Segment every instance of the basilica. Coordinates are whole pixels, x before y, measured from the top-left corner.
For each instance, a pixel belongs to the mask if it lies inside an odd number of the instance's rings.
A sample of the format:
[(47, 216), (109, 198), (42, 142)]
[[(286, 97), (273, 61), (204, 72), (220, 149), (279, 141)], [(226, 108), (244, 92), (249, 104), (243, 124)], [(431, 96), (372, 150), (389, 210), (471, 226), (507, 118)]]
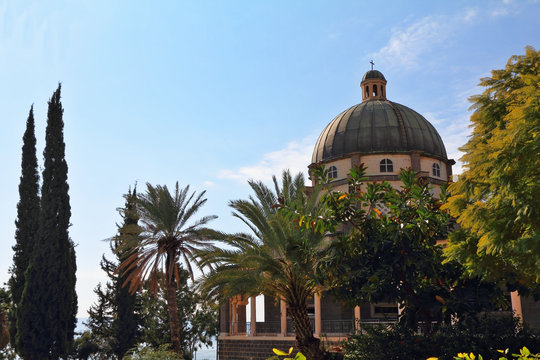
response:
[[(363, 76), (361, 83), (362, 102), (345, 110), (334, 118), (324, 129), (315, 144), (310, 167), (320, 163), (325, 165), (333, 188), (343, 192), (348, 191), (347, 173), (355, 165), (364, 164), (368, 181), (386, 181), (396, 188), (400, 186), (399, 173), (401, 169), (411, 168), (432, 185), (434, 197), (439, 195), (441, 185), (451, 181), (453, 160), (448, 158), (444, 144), (438, 132), (425, 117), (408, 107), (387, 99), (387, 81), (382, 72), (372, 69)], [(218, 359), (223, 360), (252, 360), (268, 358), (274, 348), (287, 349), (295, 343), (294, 331), (284, 302), (266, 298), (262, 301), (237, 295), (220, 308), (220, 333), (218, 339)], [(316, 337), (321, 337), (328, 344), (337, 343), (365, 324), (395, 322), (398, 316), (398, 306), (394, 303), (366, 303), (353, 309), (323, 294), (314, 297), (309, 307), (309, 312)], [(540, 310), (526, 299), (522, 299), (514, 292), (511, 296), (513, 310), (517, 316), (540, 319)], [(257, 313), (264, 313), (264, 321), (256, 321)]]

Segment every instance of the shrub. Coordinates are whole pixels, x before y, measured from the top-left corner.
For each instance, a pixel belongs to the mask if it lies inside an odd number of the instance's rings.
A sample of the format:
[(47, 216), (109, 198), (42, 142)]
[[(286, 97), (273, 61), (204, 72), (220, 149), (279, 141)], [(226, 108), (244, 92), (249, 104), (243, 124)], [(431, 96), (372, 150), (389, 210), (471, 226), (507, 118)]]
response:
[[(518, 354), (511, 354), (515, 357), (511, 359), (518, 360), (529, 360), (540, 359), (540, 353), (536, 354), (532, 354), (527, 347), (523, 347)], [(457, 353), (459, 354), (453, 358), (459, 360), (463, 359), (464, 360), (483, 360), (483, 356), (480, 354), (477, 356), (472, 353)], [(508, 349), (504, 350), (506, 351), (500, 350), (496, 350), (506, 356), (499, 357), (499, 360), (509, 360), (507, 357)], [(440, 360), (435, 357), (431, 357), (426, 360)]]
[(123, 360), (181, 360), (181, 358), (174, 352), (170, 350), (171, 344), (165, 344), (158, 347), (157, 349), (145, 344), (139, 344), (132, 352), (131, 354), (124, 357)]
[(484, 358), (491, 358), (500, 359), (499, 349), (509, 349), (510, 353), (519, 353), (519, 347), (525, 346), (533, 352), (540, 352), (540, 335), (532, 331), (529, 327), (520, 325), (517, 320), (510, 317), (490, 317), (460, 319), (458, 323), (451, 325), (444, 325), (432, 334), (424, 336), (416, 334), (410, 330), (396, 325), (390, 328), (376, 327), (366, 328), (362, 334), (352, 336), (344, 345), (345, 349), (345, 360), (397, 360), (426, 359), (430, 357), (436, 357), (440, 360), (454, 360), (455, 354), (466, 352), (469, 353), (484, 354)]

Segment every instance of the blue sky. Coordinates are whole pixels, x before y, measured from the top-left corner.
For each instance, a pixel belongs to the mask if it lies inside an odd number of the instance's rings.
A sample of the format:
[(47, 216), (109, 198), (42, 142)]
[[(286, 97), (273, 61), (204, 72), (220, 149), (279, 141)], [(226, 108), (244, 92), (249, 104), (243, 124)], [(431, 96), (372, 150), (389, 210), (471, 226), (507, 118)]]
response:
[(252, 178), (266, 181), (283, 170), (305, 171), (317, 136), (336, 114), (361, 101), (360, 81), (372, 58), (388, 80), (387, 98), (417, 110), (435, 125), (445, 142), (449, 156), (458, 160), (469, 131), (468, 97), (482, 91), (476, 84), (493, 69), (504, 67), (510, 55), (523, 54), (526, 44), (540, 48), (540, 1), (316, 1), (51, 1), (0, 1), (0, 134), (2, 173), (0, 180), (0, 283), (6, 282), (12, 261), (22, 139), (29, 107), (34, 104), (39, 161), (41, 165), (48, 100), (61, 81), (72, 214), (70, 234), (77, 245), (79, 314), (83, 318), (94, 299), (92, 289), (106, 278), (98, 266), (101, 256), (109, 250), (105, 239), (115, 234), (119, 218), (116, 209), (123, 205), (122, 195), (137, 181), (140, 192), (146, 182), (173, 186), (176, 181), (198, 191), (207, 190), (208, 202), (200, 215), (218, 214), (214, 227), (227, 231), (246, 230), (231, 215), (226, 202), (250, 195), (245, 181)]

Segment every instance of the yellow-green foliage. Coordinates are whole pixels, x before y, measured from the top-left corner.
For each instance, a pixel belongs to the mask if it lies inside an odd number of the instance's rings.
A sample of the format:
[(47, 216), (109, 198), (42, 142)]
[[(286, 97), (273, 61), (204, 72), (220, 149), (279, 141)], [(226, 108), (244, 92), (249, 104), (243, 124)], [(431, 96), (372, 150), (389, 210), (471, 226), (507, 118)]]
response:
[[(502, 355), (496, 360), (525, 360), (529, 359), (531, 360), (536, 359), (540, 359), (540, 354), (532, 354), (527, 347), (523, 347), (518, 354), (512, 354), (513, 357), (509, 359), (508, 357), (508, 349), (504, 350), (498, 350)], [(476, 355), (472, 353), (460, 353), (453, 359), (460, 360), (484, 360), (481, 354)], [(439, 360), (435, 357), (431, 357), (426, 360)], [(493, 360), (495, 359), (490, 359)]]
[(476, 275), (490, 275), (495, 279), (505, 279), (530, 287), (540, 287), (540, 195), (540, 91), (540, 52), (528, 46), (525, 55), (510, 57), (505, 69), (492, 71), (492, 76), (481, 80), (480, 85), (486, 89), (482, 94), (471, 97), (473, 113), (471, 117), (472, 135), (467, 143), (460, 149), (465, 153), (461, 159), (464, 164), (464, 171), (457, 182), (449, 186), (450, 197), (446, 207), (457, 220), (462, 230), (452, 235), (447, 254), (465, 264), (470, 272)]
[[(306, 358), (302, 353), (298, 352), (297, 353), (294, 357), (290, 357), (293, 351), (293, 347), (290, 347), (288, 352), (285, 352), (275, 348), (273, 348), (273, 351), (275, 355), (267, 359), (268, 360), (306, 360)], [(279, 357), (282, 356), (283, 358)]]

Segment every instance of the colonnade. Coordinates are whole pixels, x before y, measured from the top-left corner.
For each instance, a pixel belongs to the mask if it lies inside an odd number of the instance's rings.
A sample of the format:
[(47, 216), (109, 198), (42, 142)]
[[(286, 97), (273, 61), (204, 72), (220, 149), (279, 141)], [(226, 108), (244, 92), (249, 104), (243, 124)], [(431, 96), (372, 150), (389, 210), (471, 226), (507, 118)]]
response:
[[(229, 335), (237, 335), (258, 336), (256, 316), (257, 312), (256, 295), (249, 298), (241, 295), (237, 295), (229, 300)], [(322, 333), (322, 319), (321, 294), (314, 294), (314, 336), (320, 337)], [(279, 334), (275, 334), (284, 337), (288, 336), (287, 325), (287, 304), (282, 298), (279, 303), (280, 313), (280, 321)], [(354, 309), (354, 319), (355, 329), (359, 331), (360, 320), (361, 316), (360, 309), (357, 305)], [(249, 330), (246, 324), (247, 319), (246, 312), (246, 308), (249, 303), (250, 307), (250, 325)]]

